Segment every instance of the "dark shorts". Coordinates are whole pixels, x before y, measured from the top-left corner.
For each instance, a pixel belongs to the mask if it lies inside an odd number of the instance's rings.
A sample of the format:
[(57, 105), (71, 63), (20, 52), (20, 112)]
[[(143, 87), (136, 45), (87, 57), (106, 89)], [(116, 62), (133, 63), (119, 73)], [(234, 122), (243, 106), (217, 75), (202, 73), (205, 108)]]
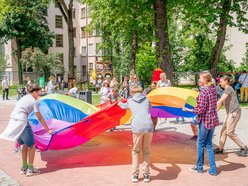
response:
[(25, 145), (29, 148), (30, 148), (35, 144), (34, 135), (30, 125), (28, 124), (27, 124), (21, 135), (18, 139), (19, 140), (17, 140), (20, 145), (26, 144)]

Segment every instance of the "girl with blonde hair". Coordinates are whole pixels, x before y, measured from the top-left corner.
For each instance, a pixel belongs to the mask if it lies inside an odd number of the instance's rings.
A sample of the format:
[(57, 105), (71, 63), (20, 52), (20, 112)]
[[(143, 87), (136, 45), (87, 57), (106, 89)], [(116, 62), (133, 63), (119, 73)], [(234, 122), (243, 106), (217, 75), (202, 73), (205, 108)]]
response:
[(197, 157), (196, 166), (191, 168), (190, 170), (200, 173), (203, 173), (204, 157), (204, 151), (206, 147), (208, 155), (208, 162), (210, 166), (208, 173), (211, 175), (217, 175), (215, 159), (214, 152), (212, 146), (212, 140), (215, 128), (219, 123), (217, 112), (217, 95), (216, 90), (212, 81), (212, 77), (210, 73), (205, 71), (200, 73), (200, 77), (198, 83), (201, 88), (199, 94), (197, 98), (197, 106), (193, 109), (183, 108), (184, 111), (194, 112), (197, 116), (197, 121), (199, 124), (199, 128), (197, 144)]

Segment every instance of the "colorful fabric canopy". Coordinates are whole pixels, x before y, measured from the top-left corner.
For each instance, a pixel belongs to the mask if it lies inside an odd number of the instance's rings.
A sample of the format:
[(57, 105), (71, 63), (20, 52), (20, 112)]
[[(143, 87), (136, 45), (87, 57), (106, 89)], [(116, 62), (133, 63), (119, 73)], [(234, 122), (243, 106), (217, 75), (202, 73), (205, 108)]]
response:
[(31, 113), (29, 117), (29, 121), (32, 125), (36, 143), (36, 147), (42, 151), (49, 150), (58, 150), (70, 148), (75, 147), (84, 143), (103, 132), (109, 129), (122, 123), (127, 123), (130, 118), (130, 111), (122, 110), (116, 103), (98, 111), (98, 109), (91, 105), (87, 103), (71, 97), (57, 94), (53, 94), (44, 97), (38, 102), (41, 113), (50, 129), (54, 131), (53, 135), (48, 134), (36, 117), (35, 113)]
[(147, 96), (149, 99), (152, 105), (151, 114), (152, 117), (167, 118), (186, 117), (194, 117), (195, 115), (194, 113), (188, 112), (184, 112), (182, 109), (184, 106), (188, 108), (194, 108), (196, 105), (196, 97), (198, 96), (198, 92), (192, 90), (174, 87), (161, 87), (163, 88), (158, 88), (150, 92)]
[[(41, 125), (36, 117), (35, 113), (31, 113), (29, 117), (29, 121), (32, 125), (34, 133), (37, 149), (38, 147), (41, 151), (50, 150), (60, 150), (75, 147), (86, 142), (105, 131), (118, 125), (123, 124), (130, 123), (131, 117), (130, 111), (121, 109), (116, 103), (106, 105), (99, 110), (95, 107), (85, 102), (71, 97), (58, 94), (54, 94), (43, 97), (38, 103), (40, 110), (50, 129), (54, 131), (53, 135), (48, 134), (46, 130)], [(174, 117), (193, 117), (194, 113), (183, 112), (181, 107), (185, 106), (192, 109), (196, 104), (196, 98), (198, 94), (196, 91), (172, 87), (166, 87), (164, 88), (159, 88), (154, 90), (149, 94), (147, 96), (150, 100), (152, 104), (151, 113), (153, 117), (169, 118)], [(126, 100), (122, 100), (124, 103)]]

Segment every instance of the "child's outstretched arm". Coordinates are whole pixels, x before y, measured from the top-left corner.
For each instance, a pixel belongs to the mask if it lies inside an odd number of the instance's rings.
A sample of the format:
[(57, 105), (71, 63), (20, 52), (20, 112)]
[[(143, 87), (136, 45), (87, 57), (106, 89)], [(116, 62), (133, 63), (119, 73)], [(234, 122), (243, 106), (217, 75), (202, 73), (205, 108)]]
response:
[(129, 109), (128, 101), (125, 103), (124, 103), (120, 101), (118, 104), (118, 106), (122, 107), (120, 108), (127, 110), (125, 109)]
[(45, 121), (40, 112), (35, 112), (36, 115), (38, 119), (42, 125), (48, 132), (49, 134), (53, 134), (54, 132), (50, 129), (48, 127)]

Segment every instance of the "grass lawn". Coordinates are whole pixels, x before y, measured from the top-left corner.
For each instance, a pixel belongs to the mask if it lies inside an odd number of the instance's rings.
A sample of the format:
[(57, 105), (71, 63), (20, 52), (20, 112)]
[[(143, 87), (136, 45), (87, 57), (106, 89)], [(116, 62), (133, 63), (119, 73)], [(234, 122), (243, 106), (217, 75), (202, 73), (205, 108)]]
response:
[[(95, 106), (100, 104), (100, 95), (95, 93), (96, 92), (92, 92), (92, 104)], [(17, 92), (16, 89), (12, 88), (14, 89), (9, 89), (9, 96), (12, 97), (12, 98), (17, 96)], [(240, 103), (241, 107), (248, 107), (248, 103)], [(0, 95), (2, 95), (2, 91), (1, 89)], [(179, 86), (182, 88), (186, 88), (186, 87), (183, 87)], [(189, 87), (187, 87), (188, 88), (192, 88), (191, 86)]]
[[(13, 97), (17, 96), (17, 90), (15, 89), (9, 89), (9, 97)], [(1, 89), (0, 95), (2, 96), (2, 91)]]
[(92, 95), (92, 105), (96, 106), (100, 104), (100, 96), (101, 95), (94, 93)]

